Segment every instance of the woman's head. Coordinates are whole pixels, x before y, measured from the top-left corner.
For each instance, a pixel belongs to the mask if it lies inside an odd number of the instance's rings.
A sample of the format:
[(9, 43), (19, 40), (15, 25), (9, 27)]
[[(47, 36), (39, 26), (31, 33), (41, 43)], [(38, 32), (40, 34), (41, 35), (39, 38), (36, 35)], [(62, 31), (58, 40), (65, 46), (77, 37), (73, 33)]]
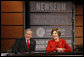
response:
[(53, 30), (52, 28), (51, 34), (54, 39), (60, 38), (61, 33), (59, 29), (58, 28), (54, 28)]

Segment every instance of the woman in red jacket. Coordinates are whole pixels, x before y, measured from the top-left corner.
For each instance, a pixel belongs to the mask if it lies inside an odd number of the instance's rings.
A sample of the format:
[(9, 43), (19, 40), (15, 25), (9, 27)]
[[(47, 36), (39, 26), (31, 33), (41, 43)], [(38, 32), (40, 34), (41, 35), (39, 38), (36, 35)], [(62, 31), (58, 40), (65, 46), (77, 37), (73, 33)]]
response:
[(72, 50), (72, 49), (66, 42), (66, 41), (60, 38), (61, 33), (58, 28), (54, 28), (56, 29), (52, 29), (51, 34), (53, 38), (53, 39), (48, 41), (48, 44), (46, 48), (46, 52), (55, 52), (53, 51), (58, 52), (71, 52)]

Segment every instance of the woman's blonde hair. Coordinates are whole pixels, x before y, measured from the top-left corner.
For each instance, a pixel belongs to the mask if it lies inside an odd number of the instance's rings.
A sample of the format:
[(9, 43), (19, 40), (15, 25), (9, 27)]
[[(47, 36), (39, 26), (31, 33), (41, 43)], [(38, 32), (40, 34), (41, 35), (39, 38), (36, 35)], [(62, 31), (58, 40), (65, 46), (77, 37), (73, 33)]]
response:
[(61, 34), (61, 33), (59, 29), (57, 28), (53, 28), (51, 32), (51, 36), (55, 30), (60, 38)]

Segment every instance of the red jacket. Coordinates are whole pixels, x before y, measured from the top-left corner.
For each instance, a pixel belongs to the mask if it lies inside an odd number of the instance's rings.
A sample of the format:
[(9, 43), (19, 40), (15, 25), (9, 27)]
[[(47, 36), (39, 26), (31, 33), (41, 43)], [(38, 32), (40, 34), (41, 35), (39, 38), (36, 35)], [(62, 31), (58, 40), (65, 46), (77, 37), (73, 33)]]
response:
[(60, 38), (58, 42), (57, 42), (53, 39), (54, 40), (49, 40), (48, 43), (46, 50), (46, 52), (50, 52), (58, 50), (56, 49), (59, 48), (65, 48), (64, 52), (71, 52), (72, 50), (72, 48), (67, 44), (65, 40), (61, 39)]

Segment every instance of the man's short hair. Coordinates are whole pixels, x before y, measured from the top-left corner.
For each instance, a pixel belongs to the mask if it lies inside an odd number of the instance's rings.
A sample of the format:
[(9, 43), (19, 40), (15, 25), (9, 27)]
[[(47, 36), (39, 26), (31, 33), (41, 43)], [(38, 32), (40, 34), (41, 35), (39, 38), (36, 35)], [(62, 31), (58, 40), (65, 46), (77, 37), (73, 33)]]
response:
[(28, 29), (25, 30), (25, 34), (27, 31), (31, 31), (32, 33), (32, 30), (28, 28)]

